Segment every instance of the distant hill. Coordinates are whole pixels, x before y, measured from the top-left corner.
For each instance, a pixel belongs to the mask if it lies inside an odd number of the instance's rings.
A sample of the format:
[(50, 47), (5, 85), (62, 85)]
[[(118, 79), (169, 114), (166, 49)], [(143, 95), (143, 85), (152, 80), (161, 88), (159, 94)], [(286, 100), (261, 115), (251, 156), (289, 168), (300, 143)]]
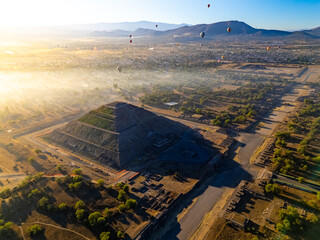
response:
[[(237, 21), (224, 21), (226, 22), (221, 22), (209, 24), (200, 24), (192, 26), (184, 26), (164, 31), (158, 31), (162, 29), (150, 28), (152, 29), (143, 28), (139, 28), (131, 33), (135, 36), (160, 37), (172, 38), (176, 40), (186, 40), (184, 41), (199, 39), (199, 34), (204, 31), (206, 35), (205, 37), (206, 39), (217, 38), (226, 38), (230, 37), (245, 38), (263, 38), (267, 37), (297, 39), (314, 39), (320, 37), (320, 30), (319, 28), (303, 31), (291, 32), (287, 31), (273, 30), (258, 29), (254, 28), (247, 24), (243, 22)], [(97, 36), (108, 36), (121, 37), (121, 35), (114, 31), (115, 32), (100, 32), (92, 35)], [(228, 34), (227, 30), (228, 27), (231, 27), (232, 31)]]
[[(160, 31), (165, 31), (178, 28), (180, 27), (187, 26), (187, 24), (173, 24), (158, 22), (143, 21), (140, 21), (136, 22), (129, 22), (111, 23), (107, 23), (85, 24), (81, 24), (67, 25), (63, 28), (67, 28), (73, 31), (87, 31), (100, 32), (104, 31), (107, 32), (111, 32), (116, 30), (120, 30), (132, 32), (139, 28), (148, 29), (156, 29)], [(156, 28), (156, 25), (158, 25), (158, 28)]]

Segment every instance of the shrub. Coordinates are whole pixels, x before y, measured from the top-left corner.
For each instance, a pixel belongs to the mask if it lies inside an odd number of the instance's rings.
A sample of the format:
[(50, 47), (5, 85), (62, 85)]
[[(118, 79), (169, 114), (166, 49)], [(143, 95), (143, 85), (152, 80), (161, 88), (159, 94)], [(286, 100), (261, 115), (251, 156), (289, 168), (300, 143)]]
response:
[(302, 177), (298, 177), (298, 181), (301, 183), (302, 183), (306, 180)]
[(100, 240), (110, 240), (110, 232), (102, 232), (100, 235)]
[(42, 234), (43, 234), (44, 230), (45, 229), (37, 224), (36, 224), (34, 225), (33, 225), (27, 229), (27, 233), (31, 236), (30, 237), (34, 238), (32, 237), (36, 237)]

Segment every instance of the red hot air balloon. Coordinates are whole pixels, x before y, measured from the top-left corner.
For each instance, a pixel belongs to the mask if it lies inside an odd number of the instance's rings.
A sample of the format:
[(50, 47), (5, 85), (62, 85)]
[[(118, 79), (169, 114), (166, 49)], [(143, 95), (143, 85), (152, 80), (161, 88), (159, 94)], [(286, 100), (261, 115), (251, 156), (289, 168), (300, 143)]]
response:
[(130, 43), (132, 43), (132, 40), (130, 40)]
[(208, 4), (208, 8), (210, 8), (210, 6), (212, 5)]
[(228, 31), (230, 33), (232, 29), (230, 28), (232, 27), (228, 27), (227, 29), (227, 33)]
[(271, 49), (271, 47), (269, 45), (267, 48), (267, 51), (270, 51)]

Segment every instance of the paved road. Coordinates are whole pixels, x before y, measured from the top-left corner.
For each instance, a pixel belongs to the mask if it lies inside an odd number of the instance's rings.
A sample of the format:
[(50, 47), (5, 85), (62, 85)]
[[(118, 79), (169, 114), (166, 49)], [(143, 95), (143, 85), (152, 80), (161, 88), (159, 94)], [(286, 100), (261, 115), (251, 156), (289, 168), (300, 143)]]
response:
[[(219, 200), (225, 192), (227, 187), (235, 188), (242, 179), (251, 180), (249, 179), (258, 173), (249, 169), (250, 161), (250, 157), (263, 141), (264, 137), (258, 134), (241, 133), (238, 139), (243, 144), (237, 156), (241, 164), (238, 163), (232, 160), (227, 160), (222, 168), (230, 169), (225, 171), (220, 174), (213, 176), (204, 183), (204, 191), (201, 190), (190, 197), (190, 201), (186, 204), (190, 204), (193, 198), (199, 196), (199, 197), (195, 203), (179, 222), (169, 221), (162, 228), (167, 229), (169, 230), (158, 232), (150, 239), (155, 240), (165, 239), (170, 240), (187, 240), (190, 236), (197, 228), (199, 224), (205, 215), (205, 214), (209, 212)], [(176, 216), (181, 211), (183, 207), (181, 209), (177, 209)]]
[[(271, 135), (277, 124), (271, 124), (266, 134), (262, 135), (259, 133), (241, 133), (237, 140), (242, 143), (236, 158), (238, 163), (231, 160), (224, 165), (230, 165), (231, 170), (228, 170), (211, 179), (206, 183), (204, 185), (204, 191), (198, 194), (193, 195), (192, 197), (198, 197), (195, 203), (179, 222), (177, 221), (176, 217), (183, 209), (183, 207), (187, 207), (192, 203), (192, 198), (186, 201), (185, 205), (176, 210), (170, 217), (171, 218), (159, 231), (155, 232), (150, 239), (155, 240), (165, 239), (170, 240), (187, 240), (198, 227), (206, 213), (209, 212), (222, 196), (226, 189), (226, 187), (236, 187), (240, 181), (244, 179), (248, 180), (256, 178), (260, 170), (258, 170), (254, 167), (250, 165), (250, 159), (252, 155), (263, 142), (265, 138)], [(273, 111), (271, 114), (277, 115), (278, 111)], [(287, 95), (292, 95), (292, 92), (288, 92)], [(268, 114), (265, 119), (269, 118)]]
[(287, 178), (287, 177), (275, 174), (274, 175), (278, 180), (292, 184), (302, 188), (306, 188), (312, 190), (316, 192), (320, 191), (320, 187), (313, 185), (305, 183), (300, 183), (299, 181), (291, 179), (292, 178)]

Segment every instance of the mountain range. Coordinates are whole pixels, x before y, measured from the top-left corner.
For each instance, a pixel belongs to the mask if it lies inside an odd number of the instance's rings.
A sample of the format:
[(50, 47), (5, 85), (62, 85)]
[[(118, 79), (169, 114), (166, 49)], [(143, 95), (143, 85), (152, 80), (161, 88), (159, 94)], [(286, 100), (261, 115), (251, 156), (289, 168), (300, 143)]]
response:
[[(186, 40), (193, 40), (199, 38), (199, 34), (202, 32), (205, 32), (205, 38), (211, 39), (214, 38), (226, 38), (231, 37), (244, 38), (258, 38), (271, 37), (276, 38), (299, 39), (320, 39), (320, 27), (308, 30), (291, 32), (287, 31), (273, 30), (260, 29), (254, 28), (247, 24), (243, 22), (237, 21), (226, 21), (224, 22), (220, 22), (209, 24), (201, 24), (190, 26), (186, 25), (179, 27), (173, 29), (163, 30), (161, 25), (159, 25), (159, 30), (154, 28), (139, 28), (134, 31), (117, 30), (111, 31), (95, 31), (89, 34), (92, 36), (117, 37), (125, 37), (132, 35), (135, 37), (161, 37), (172, 38), (177, 40), (181, 39)], [(233, 30), (229, 33), (226, 31), (229, 26)]]

